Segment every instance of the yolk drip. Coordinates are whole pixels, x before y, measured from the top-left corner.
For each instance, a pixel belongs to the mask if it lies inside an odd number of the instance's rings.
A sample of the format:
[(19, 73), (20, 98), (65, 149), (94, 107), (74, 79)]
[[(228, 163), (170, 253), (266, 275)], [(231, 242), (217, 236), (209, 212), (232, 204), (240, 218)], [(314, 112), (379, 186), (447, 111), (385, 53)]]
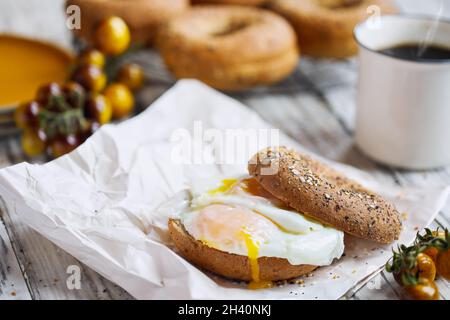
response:
[(225, 193), (232, 189), (235, 185), (237, 183), (237, 179), (225, 179), (223, 180), (222, 181), (222, 185), (219, 187), (208, 192), (211, 196), (212, 195), (220, 193)]
[(244, 237), (245, 243), (247, 247), (248, 252), (248, 256), (250, 264), (252, 281), (248, 285), (248, 289), (260, 289), (273, 287), (273, 282), (269, 281), (265, 281), (260, 279), (260, 273), (258, 261), (259, 243), (254, 241), (249, 233), (242, 231), (242, 236)]

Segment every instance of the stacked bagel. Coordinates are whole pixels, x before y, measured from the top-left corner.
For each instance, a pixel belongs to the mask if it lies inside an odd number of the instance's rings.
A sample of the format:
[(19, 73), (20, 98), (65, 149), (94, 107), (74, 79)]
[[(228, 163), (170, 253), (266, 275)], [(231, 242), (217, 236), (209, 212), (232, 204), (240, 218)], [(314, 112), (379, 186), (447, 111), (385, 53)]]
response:
[(353, 38), (353, 29), (356, 24), (374, 14), (396, 12), (392, 0), (190, 0), (194, 6), (190, 6), (189, 0), (68, 0), (67, 5), (74, 4), (80, 6), (82, 13), (82, 27), (76, 32), (81, 38), (89, 39), (94, 26), (104, 17), (112, 15), (121, 16), (129, 25), (135, 42), (144, 43), (156, 47), (160, 52), (167, 66), (176, 78), (193, 78), (198, 79), (215, 88), (234, 91), (241, 90), (261, 85), (269, 85), (285, 78), (295, 70), (301, 53), (314, 57), (329, 58), (347, 58), (357, 53), (357, 46)]

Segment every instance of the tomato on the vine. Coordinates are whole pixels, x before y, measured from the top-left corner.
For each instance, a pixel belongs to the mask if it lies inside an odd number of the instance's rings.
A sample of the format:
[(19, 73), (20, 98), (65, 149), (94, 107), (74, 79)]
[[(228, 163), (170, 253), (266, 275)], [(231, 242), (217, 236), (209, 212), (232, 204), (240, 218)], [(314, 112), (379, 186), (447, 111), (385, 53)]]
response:
[(28, 128), (24, 130), (21, 139), (21, 145), (24, 152), (27, 156), (33, 157), (38, 155), (44, 152), (46, 148), (46, 139), (45, 134), (42, 129)]
[(95, 44), (97, 48), (103, 52), (108, 55), (118, 55), (122, 53), (127, 50), (130, 44), (131, 36), (130, 31), (127, 25), (123, 19), (117, 16), (113, 16), (105, 19), (99, 24), (95, 32)]
[(437, 254), (438, 256), (439, 250), (435, 247), (429, 247), (422, 252), (427, 255), (435, 262), (436, 262)]
[(85, 100), (85, 97), (86, 93), (84, 87), (80, 84), (76, 82), (72, 81), (70, 81), (64, 85), (63, 90), (65, 97), (67, 103), (73, 108), (82, 108)]
[(81, 65), (94, 65), (100, 68), (103, 68), (106, 60), (104, 54), (100, 51), (95, 49), (91, 49), (82, 53), (78, 58), (78, 64)]
[(436, 261), (436, 266), (438, 274), (448, 280), (450, 280), (450, 249), (446, 249), (445, 251), (440, 251), (437, 256)]
[(123, 65), (119, 71), (118, 78), (119, 82), (126, 85), (128, 88), (134, 91), (139, 89), (142, 87), (144, 80), (144, 73), (142, 69), (139, 65), (132, 63), (131, 63)]
[(53, 102), (53, 99), (62, 97), (63, 94), (61, 86), (58, 84), (53, 82), (46, 85), (41, 86), (38, 90), (36, 96), (36, 101), (40, 103), (44, 108), (48, 107), (52, 107), (51, 106)]
[(416, 270), (418, 271), (418, 274), (420, 278), (426, 278), (430, 280), (434, 280), (436, 275), (436, 268), (435, 264), (432, 259), (427, 255), (423, 253), (419, 253), (417, 257), (417, 265), (415, 269)]
[(91, 92), (99, 92), (103, 90), (107, 82), (107, 78), (104, 72), (98, 67), (94, 65), (84, 65), (77, 68), (74, 72), (71, 79), (76, 82), (80, 83), (85, 89)]
[(416, 300), (439, 300), (439, 291), (434, 281), (431, 280), (426, 278), (419, 278), (419, 283), (415, 285), (409, 286), (406, 287), (408, 292), (411, 297), (412, 298)]
[(61, 156), (74, 150), (80, 143), (80, 142), (79, 138), (75, 135), (70, 135), (64, 136), (63, 134), (52, 139), (49, 144), (50, 148), (51, 155), (55, 158), (57, 158)]
[(87, 99), (84, 110), (86, 118), (102, 124), (108, 123), (111, 119), (112, 115), (112, 106), (109, 100), (104, 95), (98, 94), (93, 94)]
[(114, 118), (119, 119), (124, 117), (128, 115), (133, 110), (134, 104), (134, 98), (132, 93), (128, 87), (123, 84), (118, 83), (114, 83), (105, 88), (104, 94), (111, 103), (113, 115)]
[(94, 121), (89, 121), (88, 125), (86, 127), (80, 134), (80, 138), (83, 143), (86, 139), (87, 139), (99, 129), (101, 125), (98, 122)]
[(22, 129), (36, 127), (39, 125), (39, 114), (43, 107), (36, 101), (32, 101), (27, 103), (22, 104), (17, 107), (14, 112), (14, 120), (17, 126)]

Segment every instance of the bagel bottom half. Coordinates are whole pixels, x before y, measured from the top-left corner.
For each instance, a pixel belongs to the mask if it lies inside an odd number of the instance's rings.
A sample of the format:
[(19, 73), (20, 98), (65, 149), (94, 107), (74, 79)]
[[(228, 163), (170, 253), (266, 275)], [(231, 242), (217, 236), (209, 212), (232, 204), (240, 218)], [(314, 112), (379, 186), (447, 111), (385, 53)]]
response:
[[(180, 220), (170, 219), (168, 224), (170, 237), (181, 255), (194, 264), (204, 269), (227, 278), (238, 280), (249, 281), (253, 280), (252, 278), (250, 262), (247, 256), (232, 254), (209, 247), (202, 242), (195, 239), (185, 230)], [(258, 262), (261, 281), (277, 281), (295, 278), (309, 273), (318, 267), (317, 266), (307, 265), (292, 265), (285, 259), (270, 257), (259, 257)]]
[(298, 62), (299, 57), (299, 53), (294, 49), (271, 59), (241, 63), (236, 65), (227, 65), (217, 62), (213, 63), (209, 63), (195, 56), (186, 54), (184, 56), (175, 50), (170, 49), (161, 51), (167, 66), (177, 79), (194, 78), (202, 81), (208, 85), (219, 90), (232, 91), (238, 91), (262, 85), (269, 85), (281, 81), (293, 72)]

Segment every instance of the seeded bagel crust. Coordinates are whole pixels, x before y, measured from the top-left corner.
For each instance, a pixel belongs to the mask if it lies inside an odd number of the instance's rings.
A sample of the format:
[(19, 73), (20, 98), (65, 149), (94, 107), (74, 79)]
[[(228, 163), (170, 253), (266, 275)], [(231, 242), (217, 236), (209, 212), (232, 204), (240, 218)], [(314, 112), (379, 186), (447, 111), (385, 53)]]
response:
[[(389, 203), (380, 196), (369, 191), (359, 184), (331, 168), (307, 156), (284, 147), (265, 149), (253, 156), (248, 165), (249, 174), (255, 177), (266, 190), (296, 210), (352, 235), (382, 243), (390, 243), (397, 239), (401, 231), (401, 223), (398, 212), (393, 205)], [(271, 172), (266, 172), (269, 167), (278, 169)]]
[[(248, 281), (252, 280), (250, 263), (248, 257), (240, 255), (229, 253), (212, 248), (197, 240), (187, 233), (179, 220), (170, 219), (168, 223), (169, 233), (170, 237), (181, 255), (185, 258), (199, 267), (230, 279)], [(307, 265), (292, 265), (285, 259), (270, 257), (259, 257), (258, 262), (261, 280), (272, 281), (286, 280), (298, 277), (306, 274), (317, 268), (317, 266)]]

